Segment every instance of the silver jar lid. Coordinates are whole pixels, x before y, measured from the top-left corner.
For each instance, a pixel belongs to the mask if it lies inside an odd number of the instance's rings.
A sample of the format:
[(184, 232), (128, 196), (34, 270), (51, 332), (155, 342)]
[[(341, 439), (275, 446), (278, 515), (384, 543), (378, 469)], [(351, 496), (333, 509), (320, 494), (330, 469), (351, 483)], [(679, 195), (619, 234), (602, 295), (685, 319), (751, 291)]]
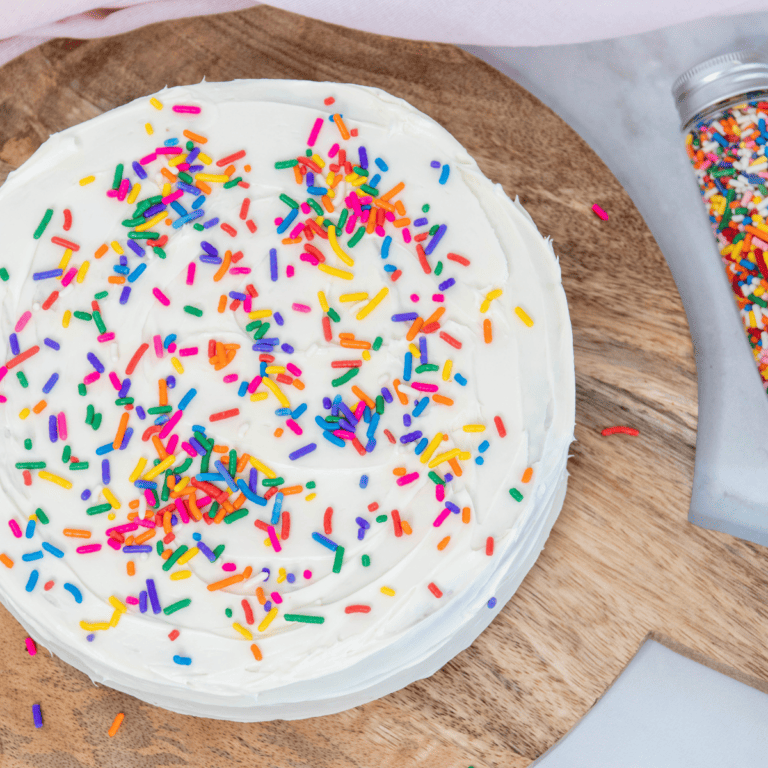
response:
[(677, 78), (671, 89), (683, 127), (705, 110), (721, 101), (751, 92), (768, 89), (768, 50), (746, 49), (741, 51), (729, 53), (709, 59), (691, 68)]

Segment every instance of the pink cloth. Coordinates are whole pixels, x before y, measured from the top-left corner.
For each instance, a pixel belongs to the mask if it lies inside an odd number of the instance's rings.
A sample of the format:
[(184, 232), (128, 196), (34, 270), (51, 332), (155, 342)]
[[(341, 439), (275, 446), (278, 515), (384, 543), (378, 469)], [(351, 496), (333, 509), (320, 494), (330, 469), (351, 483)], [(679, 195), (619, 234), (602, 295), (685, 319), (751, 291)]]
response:
[[(638, 33), (704, 17), (752, 12), (768, 6), (768, 0), (644, 0), (638, 3), (619, 0), (439, 0), (389, 0), (384, 5), (365, 6), (375, 12), (356, 13), (357, 4), (350, 0), (270, 0), (270, 5), (336, 24), (395, 37), (488, 46), (530, 46), (575, 43)], [(0, 43), (0, 65), (54, 37), (91, 38), (112, 36), (160, 21), (246, 9), (259, 4), (256, 0), (137, 0), (107, 1), (94, 10), (94, 0), (0, 0), (0, 16), (3, 20)]]

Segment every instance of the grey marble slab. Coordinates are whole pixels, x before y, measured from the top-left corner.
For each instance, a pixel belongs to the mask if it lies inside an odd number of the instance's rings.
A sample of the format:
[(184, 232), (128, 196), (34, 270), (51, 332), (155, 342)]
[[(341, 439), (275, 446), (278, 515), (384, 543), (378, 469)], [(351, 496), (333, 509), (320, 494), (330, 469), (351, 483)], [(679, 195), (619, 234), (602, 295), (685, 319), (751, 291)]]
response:
[(768, 401), (750, 351), (685, 150), (671, 90), (674, 79), (689, 67), (705, 59), (744, 46), (764, 43), (768, 35), (768, 14), (751, 14), (693, 22), (629, 37), (573, 45), (521, 48), (462, 46), (520, 83), (568, 122), (599, 155), (630, 194), (666, 258), (683, 301), (694, 344), (698, 377), (699, 411), (694, 483), (689, 519), (693, 522), (768, 546), (768, 497), (765, 480), (768, 469)]

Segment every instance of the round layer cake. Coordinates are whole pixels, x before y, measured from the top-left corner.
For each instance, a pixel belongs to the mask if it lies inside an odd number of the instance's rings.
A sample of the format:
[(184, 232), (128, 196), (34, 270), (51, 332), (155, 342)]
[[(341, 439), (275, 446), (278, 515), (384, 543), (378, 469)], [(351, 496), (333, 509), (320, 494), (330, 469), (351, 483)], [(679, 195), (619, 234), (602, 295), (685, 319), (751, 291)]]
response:
[(2, 378), (0, 599), (38, 642), (97, 681), (178, 712), (239, 720), (309, 717), (361, 704), (432, 673), (475, 639), (510, 597), (539, 554), (563, 503), (574, 422), (574, 375), (571, 327), (556, 256), (521, 206), (485, 177), (464, 148), (440, 125), (405, 102), (378, 89), (331, 83), (243, 80), (166, 89), (54, 135), (0, 188), (2, 338), (6, 346)]

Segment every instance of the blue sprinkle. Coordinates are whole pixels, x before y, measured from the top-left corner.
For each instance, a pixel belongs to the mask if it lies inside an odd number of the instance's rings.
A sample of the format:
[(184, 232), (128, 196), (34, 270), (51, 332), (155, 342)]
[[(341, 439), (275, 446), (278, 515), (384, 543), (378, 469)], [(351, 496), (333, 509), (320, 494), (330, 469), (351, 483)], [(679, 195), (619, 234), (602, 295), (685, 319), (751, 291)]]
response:
[(446, 163), (442, 168), (442, 170), (439, 179), (439, 184), (443, 185), (447, 182), (450, 172), (450, 168)]
[(197, 198), (192, 205), (192, 210), (196, 210), (202, 206), (205, 202), (207, 198), (203, 195), (202, 195), (198, 197)]
[(455, 278), (449, 278), (438, 285), (440, 291), (443, 292), (455, 284)]
[(199, 542), (201, 540), (202, 536), (199, 532), (196, 532), (192, 534), (192, 538), (197, 542)]
[(314, 451), (317, 447), (317, 443), (311, 443), (289, 454), (289, 459), (294, 461)]
[(479, 466), (485, 463), (483, 457), (479, 456), (475, 458), (475, 463)]
[(27, 522), (25, 533), (25, 537), (30, 540), (34, 535), (36, 524), (35, 520), (31, 519)]
[[(413, 358), (412, 353), (409, 351), (404, 354), (404, 364), (403, 379), (407, 382), (411, 380), (412, 368), (412, 362)], [(421, 339), (425, 338), (422, 335)]]
[(359, 482), (359, 487), (363, 489), (367, 487), (369, 480), (368, 476), (366, 475), (362, 475)]
[(103, 365), (96, 356), (96, 355), (91, 352), (87, 353), (87, 358), (98, 373), (104, 373), (105, 369)]
[(386, 264), (384, 267), (385, 272), (390, 273), (394, 273), (397, 269), (396, 265), (391, 264)]
[(172, 225), (174, 229), (180, 229), (184, 224), (194, 220), (204, 215), (204, 212), (201, 210), (195, 210), (181, 217), (174, 221)]
[(298, 407), (294, 409), (291, 415), (294, 420), (297, 420), (307, 409), (306, 403), (301, 403)]
[(292, 209), (277, 228), (277, 233), (280, 234), (284, 233), (296, 218), (299, 212), (299, 208), (295, 209)]
[(466, 378), (460, 374), (456, 373), (455, 375), (454, 373), (454, 380), (458, 382), (461, 386), (466, 386), (467, 382)]
[(327, 195), (328, 189), (324, 187), (311, 186), (307, 188), (308, 192), (313, 195), (320, 196)]
[(388, 258), (390, 246), (392, 242), (391, 236), (387, 235), (384, 239), (382, 243), (381, 252), (381, 258), (384, 259)]
[(421, 399), (418, 402), (412, 413), (413, 416), (416, 417), (420, 416), (426, 408), (429, 403), (429, 397), (426, 396)]
[(11, 333), (9, 337), (9, 341), (12, 354), (17, 356), (20, 352), (20, 347), (16, 333)]
[(43, 549), (58, 558), (63, 558), (64, 552), (51, 544), (47, 542), (43, 542), (42, 545)]
[(238, 396), (243, 397), (246, 395), (249, 383), (249, 382), (245, 380), (240, 383), (238, 390)]
[(131, 287), (126, 285), (123, 288), (118, 302), (122, 305), (126, 304), (129, 298), (131, 291)]
[(237, 492), (238, 488), (234, 480), (230, 474), (221, 461), (217, 459), (213, 462), (215, 466), (226, 483), (233, 492)]
[(384, 172), (388, 171), (388, 165), (380, 158), (376, 158), (374, 162), (379, 169)]
[(434, 160), (430, 162), (430, 167), (435, 168), (439, 168), (441, 165), (440, 161)]
[(275, 414), (279, 416), (282, 416), (291, 415), (292, 412), (290, 408), (282, 407), (275, 410)]
[(135, 270), (128, 275), (127, 279), (129, 283), (133, 283), (145, 271), (147, 267), (147, 263), (143, 262), (138, 265)]
[(427, 245), (424, 249), (425, 255), (430, 255), (438, 244), (444, 235), (447, 229), (447, 225), (442, 224), (435, 233)]
[(132, 166), (133, 170), (139, 178), (139, 179), (143, 180), (147, 178), (147, 173), (143, 168), (138, 161), (133, 161)]
[(42, 551), (39, 550), (31, 553), (27, 553), (22, 555), (22, 561), (27, 562), (34, 561), (40, 559), (42, 559), (43, 555)]
[(130, 269), (124, 265), (117, 265), (112, 268), (114, 272), (120, 275), (127, 275), (130, 273)]
[(48, 394), (53, 388), (57, 382), (59, 378), (59, 373), (53, 373), (48, 380), (42, 389), (43, 393)]
[(498, 600), (494, 597), (492, 597), (488, 600), (487, 605), (489, 609), (493, 609), (496, 605)]
[(490, 444), (487, 440), (484, 440), (478, 447), (479, 453), (483, 453), (488, 449)]
[(178, 655), (173, 655), (173, 662), (179, 665), (184, 665), (188, 666), (192, 664), (192, 660), (190, 657), (186, 657)]
[(276, 494), (271, 515), (271, 519), (270, 521), (272, 525), (277, 525), (278, 521), (279, 522), (284, 496), (281, 491)]
[(64, 583), (63, 588), (71, 593), (77, 603), (82, 603), (83, 598), (81, 592), (77, 587), (70, 583)]
[(144, 489), (147, 488), (154, 490), (158, 489), (157, 488), (157, 482), (144, 480), (139, 479), (134, 482), (135, 487)]
[(25, 588), (27, 592), (32, 592), (36, 586), (39, 576), (38, 570), (32, 570), (30, 574)]
[(270, 268), (270, 273), (271, 281), (276, 282), (278, 277), (277, 252), (275, 248), (269, 250)]
[(89, 489), (85, 489), (81, 494), (81, 499), (85, 501), (89, 499), (91, 495), (91, 491)]
[(60, 344), (57, 342), (47, 337), (44, 340), (44, 344), (49, 347), (53, 349), (58, 351), (60, 348)]
[(339, 545), (329, 539), (325, 536), (316, 532), (312, 532), (312, 538), (316, 541), (332, 551), (336, 551)]
[(179, 403), (178, 409), (184, 411), (189, 404), (196, 395), (198, 391), (194, 388), (191, 388), (184, 396)]
[(416, 455), (420, 455), (426, 448), (428, 444), (428, 438), (425, 437), (420, 440), (415, 449)]
[(339, 447), (344, 448), (345, 444), (344, 440), (336, 436), (329, 431), (323, 431), (322, 436), (330, 442)]
[(181, 217), (185, 217), (188, 213), (184, 207), (176, 200), (171, 202), (171, 206), (177, 214), (178, 213)]
[(107, 486), (110, 482), (111, 477), (110, 468), (110, 464), (108, 459), (103, 459), (101, 471), (102, 471), (102, 482)]
[(164, 141), (164, 146), (174, 146), (178, 145), (180, 139), (176, 138), (171, 138)]
[(279, 312), (274, 312), (273, 317), (278, 326), (283, 326), (284, 322), (284, 320), (282, 316)]

